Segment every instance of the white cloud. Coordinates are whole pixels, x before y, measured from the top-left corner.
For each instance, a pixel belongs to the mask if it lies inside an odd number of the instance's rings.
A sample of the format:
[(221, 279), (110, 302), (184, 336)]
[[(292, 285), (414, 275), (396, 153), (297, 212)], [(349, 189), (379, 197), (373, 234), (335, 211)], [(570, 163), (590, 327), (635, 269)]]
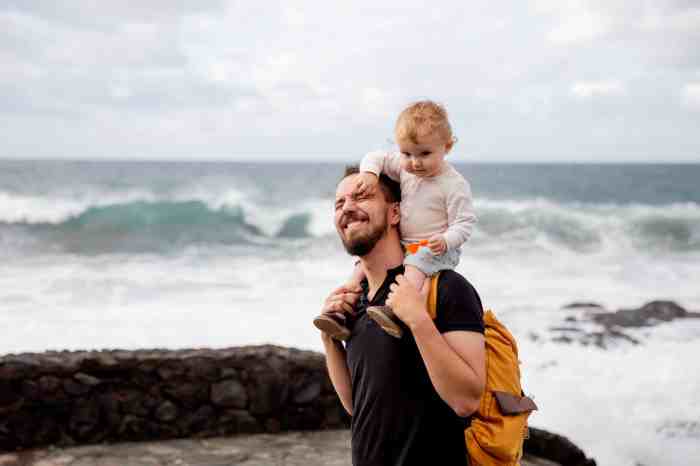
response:
[(600, 81), (580, 81), (573, 84), (571, 88), (571, 91), (574, 96), (585, 99), (594, 97), (605, 96), (615, 96), (625, 94), (625, 86), (620, 81), (614, 80), (602, 80)]
[[(630, 0), (538, 0), (533, 3), (474, 1), (467, 10), (456, 0), (447, 1), (428, 11), (420, 0), (316, 2), (202, 2), (155, 0), (144, 6), (88, 1), (52, 2), (10, 0), (0, 3), (0, 118), (7, 129), (0, 140), (0, 157), (196, 157), (195, 153), (228, 158), (261, 154), (295, 154), (323, 158), (340, 151), (347, 157), (360, 154), (390, 139), (395, 117), (406, 102), (428, 97), (446, 104), (462, 150), (473, 154), (469, 160), (519, 159), (521, 154), (551, 160), (606, 158), (617, 153), (623, 141), (630, 140), (630, 155), (639, 147), (650, 152), (641, 156), (697, 157), (700, 151), (696, 117), (677, 104), (681, 90), (685, 104), (696, 106), (696, 91), (685, 83), (697, 83), (700, 55), (696, 8), (668, 0), (641, 3)], [(579, 128), (597, 125), (605, 118), (618, 118), (621, 124), (606, 124), (592, 154), (577, 138), (584, 138)], [(634, 125), (644, 137), (631, 142), (629, 125)], [(571, 98), (592, 102), (582, 106)], [(666, 130), (657, 121), (669, 122)]]

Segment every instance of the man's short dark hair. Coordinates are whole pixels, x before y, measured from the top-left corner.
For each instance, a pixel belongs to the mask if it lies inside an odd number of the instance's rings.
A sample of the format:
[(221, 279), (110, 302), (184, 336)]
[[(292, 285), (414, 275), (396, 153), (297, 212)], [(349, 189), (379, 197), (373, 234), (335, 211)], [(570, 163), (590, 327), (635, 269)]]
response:
[[(379, 185), (386, 201), (390, 203), (399, 202), (401, 201), (401, 193), (400, 184), (382, 173), (379, 177)], [(358, 165), (349, 165), (345, 167), (345, 171), (342, 179), (352, 175), (358, 174), (360, 173), (360, 169)]]

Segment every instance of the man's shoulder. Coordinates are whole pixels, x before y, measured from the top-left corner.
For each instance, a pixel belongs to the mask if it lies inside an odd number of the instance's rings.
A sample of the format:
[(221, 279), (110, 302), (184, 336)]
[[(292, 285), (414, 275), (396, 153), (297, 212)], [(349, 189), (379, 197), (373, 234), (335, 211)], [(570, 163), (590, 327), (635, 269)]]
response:
[(456, 292), (465, 291), (476, 292), (475, 288), (468, 280), (468, 279), (459, 273), (453, 270), (445, 270), (440, 272), (439, 280), (438, 284), (440, 289), (444, 289), (445, 292)]
[(438, 285), (437, 308), (437, 318), (436, 322), (441, 333), (456, 330), (465, 330), (484, 333), (483, 314), (483, 308), (480, 297), (475, 288), (464, 276), (452, 270), (445, 270), (440, 273)]

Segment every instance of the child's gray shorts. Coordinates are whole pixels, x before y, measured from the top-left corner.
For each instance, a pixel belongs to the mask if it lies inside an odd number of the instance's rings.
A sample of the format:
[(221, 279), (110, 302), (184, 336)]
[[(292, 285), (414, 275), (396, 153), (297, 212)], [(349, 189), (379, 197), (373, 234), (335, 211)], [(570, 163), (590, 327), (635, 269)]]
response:
[(422, 247), (414, 254), (406, 254), (404, 261), (404, 265), (411, 265), (419, 269), (427, 276), (431, 276), (442, 270), (455, 269), (459, 263), (461, 252), (460, 248), (448, 250), (444, 253), (440, 255), (434, 255), (428, 247)]

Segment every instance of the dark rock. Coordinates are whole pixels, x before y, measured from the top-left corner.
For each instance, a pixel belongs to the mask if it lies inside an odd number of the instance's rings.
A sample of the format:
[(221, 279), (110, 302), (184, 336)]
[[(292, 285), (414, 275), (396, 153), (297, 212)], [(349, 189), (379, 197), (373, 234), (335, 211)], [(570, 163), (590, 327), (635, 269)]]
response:
[(79, 400), (74, 407), (73, 414), (69, 422), (69, 430), (71, 435), (78, 440), (85, 440), (92, 432), (99, 423), (99, 406), (96, 400), (88, 400)]
[(233, 410), (227, 410), (221, 413), (220, 420), (221, 425), (223, 426), (226, 434), (243, 433), (259, 433), (263, 430), (258, 421), (245, 410), (237, 409)]
[(147, 394), (140, 390), (134, 389), (120, 389), (112, 393), (114, 398), (114, 399), (118, 401), (122, 411), (126, 413), (132, 414), (143, 417), (148, 416), (155, 407), (160, 403), (159, 399), (150, 394)]
[(102, 419), (105, 420), (106, 428), (111, 431), (118, 431), (123, 419), (119, 408), (120, 404), (118, 400), (114, 397), (113, 393), (104, 393), (97, 396), (97, 403), (100, 409)]
[(18, 383), (13, 381), (0, 380), (0, 406), (5, 405), (9, 405), (14, 403), (21, 399), (21, 395), (20, 390), (17, 389)]
[(21, 391), (23, 396), (30, 400), (37, 400), (41, 398), (41, 390), (38, 383), (32, 380), (22, 380)]
[(215, 411), (211, 406), (206, 405), (200, 407), (195, 411), (180, 417), (177, 422), (178, 427), (183, 431), (188, 432), (198, 432), (204, 430), (211, 430), (217, 421), (217, 417)]
[(54, 376), (41, 376), (38, 381), (40, 391), (44, 394), (51, 394), (57, 392), (60, 388), (62, 384), (60, 379)]
[(0, 364), (0, 380), (14, 380), (26, 377), (30, 374), (35, 373), (37, 368), (33, 361), (24, 360), (20, 357), (12, 356)]
[(524, 449), (525, 453), (545, 459), (554, 461), (562, 465), (573, 466), (596, 466), (595, 460), (586, 457), (585, 453), (565, 437), (545, 431), (545, 430), (529, 427), (530, 434), (529, 438), (525, 440)]
[(101, 380), (97, 378), (87, 374), (79, 372), (74, 375), (74, 379), (84, 385), (89, 386), (96, 386), (100, 384)]
[(211, 401), (215, 404), (221, 406), (239, 408), (245, 408), (248, 402), (248, 396), (245, 388), (241, 383), (236, 380), (230, 379), (214, 384), (211, 388)]
[[(273, 367), (268, 367), (258, 366), (250, 375), (250, 379), (248, 383), (248, 394), (250, 402), (249, 411), (254, 415), (265, 415), (277, 410), (286, 403), (289, 391), (288, 378), (285, 368), (278, 367), (276, 371)], [(270, 364), (269, 359), (266, 363)]]
[(216, 361), (210, 358), (200, 357), (193, 357), (184, 360), (187, 375), (191, 377), (205, 379), (210, 381), (217, 380), (219, 372)]
[(87, 393), (91, 390), (91, 386), (87, 386), (70, 379), (68, 379), (63, 382), (63, 388), (65, 392), (71, 395), (81, 395)]
[[(550, 327), (550, 331), (555, 332), (552, 341), (562, 343), (571, 343), (576, 342), (585, 346), (594, 345), (602, 349), (606, 349), (621, 342), (637, 345), (643, 343), (637, 338), (622, 330), (626, 328), (640, 328), (652, 326), (662, 322), (668, 322), (675, 319), (700, 317), (700, 313), (690, 313), (672, 301), (653, 301), (637, 309), (625, 309), (614, 312), (602, 312), (590, 313), (581, 320), (569, 317), (565, 320), (570, 324), (588, 321), (592, 322), (600, 326), (600, 330), (592, 331), (585, 331), (571, 325)], [(593, 303), (579, 303), (588, 305)]]
[(177, 376), (184, 375), (187, 369), (176, 361), (169, 361), (160, 366), (156, 371), (160, 377), (164, 380), (169, 380)]
[(573, 302), (561, 307), (564, 309), (569, 309), (590, 308), (594, 308), (603, 309), (605, 308), (601, 305), (597, 303), (591, 302)]
[(266, 432), (271, 433), (279, 433), (281, 429), (281, 424), (278, 419), (271, 418), (266, 420), (264, 425), (265, 427)]
[(186, 379), (180, 379), (164, 385), (163, 392), (183, 405), (189, 408), (196, 407), (208, 401), (209, 395), (208, 386), (192, 380)]
[(123, 439), (128, 440), (146, 439), (147, 427), (147, 422), (145, 419), (130, 414), (125, 416), (124, 416), (118, 429), (118, 432)]
[(308, 405), (302, 406), (292, 406), (287, 409), (281, 419), (282, 430), (317, 430), (322, 428), (324, 420), (323, 409), (319, 406)]
[(178, 408), (175, 404), (170, 401), (166, 401), (161, 403), (156, 410), (155, 415), (157, 419), (168, 422), (173, 420), (177, 417), (178, 413)]
[(292, 398), (292, 401), (297, 404), (304, 404), (309, 403), (317, 399), (321, 393), (322, 389), (322, 383), (319, 376), (316, 380), (311, 379), (306, 381), (302, 386), (293, 390), (295, 392)]
[(594, 321), (606, 327), (643, 327), (653, 325), (662, 322), (667, 322), (679, 318), (683, 318), (689, 315), (687, 311), (675, 303), (670, 301), (653, 301), (637, 309), (620, 310), (613, 313), (609, 313), (597, 314), (592, 317)]
[(222, 379), (233, 378), (238, 378), (239, 375), (237, 370), (235, 368), (225, 367), (223, 368), (222, 368), (220, 372), (220, 376)]

